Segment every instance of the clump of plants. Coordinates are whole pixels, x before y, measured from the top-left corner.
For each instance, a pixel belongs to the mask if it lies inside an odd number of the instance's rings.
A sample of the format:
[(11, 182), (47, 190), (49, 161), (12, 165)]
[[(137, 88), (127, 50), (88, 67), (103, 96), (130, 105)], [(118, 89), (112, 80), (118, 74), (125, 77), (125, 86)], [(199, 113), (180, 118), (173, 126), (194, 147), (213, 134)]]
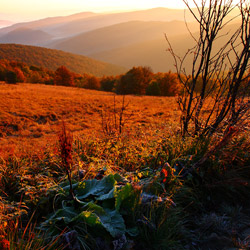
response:
[[(68, 178), (52, 189), (51, 193), (54, 197), (53, 211), (41, 225), (40, 228), (46, 235), (46, 239), (50, 241), (55, 238), (59, 238), (58, 244), (68, 245), (69, 249), (73, 248), (80, 249), (129, 249), (133, 246), (147, 246), (142, 241), (143, 235), (148, 233), (153, 230), (153, 234), (156, 242), (165, 245), (171, 244), (162, 239), (166, 237), (174, 242), (173, 246), (179, 242), (179, 236), (175, 233), (171, 232), (165, 222), (172, 226), (177, 217), (167, 212), (169, 208), (175, 205), (170, 197), (171, 189), (176, 180), (173, 169), (168, 164), (162, 169), (153, 170), (149, 168), (122, 176), (118, 173), (110, 174), (97, 175), (96, 178), (80, 181), (76, 179), (72, 179), (72, 138), (66, 127), (64, 122), (62, 126), (62, 131), (59, 136), (59, 142), (61, 162), (61, 166), (64, 170)], [(162, 210), (162, 217), (157, 217), (161, 212)]]

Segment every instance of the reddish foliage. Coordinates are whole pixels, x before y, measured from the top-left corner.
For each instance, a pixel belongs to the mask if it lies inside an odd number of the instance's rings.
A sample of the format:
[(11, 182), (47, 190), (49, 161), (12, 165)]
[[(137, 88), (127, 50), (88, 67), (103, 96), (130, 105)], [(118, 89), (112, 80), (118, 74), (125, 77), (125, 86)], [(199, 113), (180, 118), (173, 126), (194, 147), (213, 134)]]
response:
[(162, 169), (161, 171), (161, 175), (163, 178), (163, 182), (164, 184), (167, 180), (168, 175), (168, 171), (166, 169)]
[(9, 250), (10, 248), (10, 243), (7, 239), (3, 238), (0, 238), (0, 248), (3, 250)]
[(55, 77), (54, 81), (55, 85), (72, 86), (76, 85), (74, 83), (74, 79), (73, 74), (64, 66), (62, 66), (58, 68), (55, 73)]

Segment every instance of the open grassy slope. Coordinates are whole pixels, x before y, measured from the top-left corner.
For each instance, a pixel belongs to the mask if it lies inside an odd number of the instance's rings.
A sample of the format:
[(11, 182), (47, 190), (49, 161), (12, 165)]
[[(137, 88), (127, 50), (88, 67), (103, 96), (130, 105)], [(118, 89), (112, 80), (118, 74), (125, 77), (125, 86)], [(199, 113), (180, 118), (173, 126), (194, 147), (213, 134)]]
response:
[[(0, 84), (0, 125), (1, 129), (0, 140), (0, 146), (2, 153), (7, 153), (11, 148), (19, 150), (23, 148), (39, 144), (46, 145), (50, 139), (57, 140), (56, 133), (58, 130), (62, 120), (65, 120), (75, 134), (83, 134), (87, 135), (91, 134), (102, 133), (102, 122), (101, 113), (110, 111), (112, 114), (114, 95), (110, 93), (76, 88), (56, 86), (50, 86), (35, 84), (22, 84), (14, 85)], [(131, 129), (135, 126), (140, 125), (144, 127), (149, 127), (164, 122), (167, 126), (171, 127), (178, 122), (179, 112), (174, 98), (164, 97), (147, 97), (127, 96), (125, 102), (129, 104), (125, 112), (125, 118), (129, 118), (125, 125)], [(122, 96), (116, 96), (116, 103), (117, 109), (121, 108)]]
[(38, 66), (47, 68), (51, 70), (55, 70), (59, 67), (63, 65), (67, 67), (70, 71), (81, 74), (85, 73), (92, 74), (96, 76), (111, 75), (117, 75), (126, 72), (126, 69), (122, 67), (106, 63), (89, 58), (84, 56), (76, 55), (69, 53), (57, 50), (48, 49), (40, 47), (22, 45), (10, 44), (0, 44), (0, 59), (4, 59), (17, 61), (26, 63), (30, 65)]

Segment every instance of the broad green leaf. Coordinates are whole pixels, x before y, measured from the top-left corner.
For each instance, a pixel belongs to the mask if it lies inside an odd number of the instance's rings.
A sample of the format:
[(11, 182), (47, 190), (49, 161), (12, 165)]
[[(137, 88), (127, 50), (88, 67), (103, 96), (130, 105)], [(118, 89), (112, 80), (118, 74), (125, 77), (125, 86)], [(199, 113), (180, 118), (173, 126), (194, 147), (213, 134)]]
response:
[(79, 220), (79, 222), (82, 221), (87, 222), (85, 223), (89, 225), (90, 226), (94, 226), (101, 225), (101, 222), (99, 217), (94, 213), (90, 211), (83, 211), (73, 219), (72, 222), (76, 222), (76, 224)]
[(87, 180), (80, 183), (79, 184), (76, 190), (76, 195), (78, 199), (84, 199), (92, 195), (92, 196), (96, 196), (99, 197), (110, 192), (111, 188), (112, 190), (116, 182), (113, 175), (107, 175), (109, 176), (105, 176), (102, 180), (91, 179), (93, 180)]
[(102, 200), (100, 201), (114, 198), (115, 187), (113, 188), (106, 194), (102, 195), (95, 199), (98, 200)]
[(100, 218), (102, 224), (106, 230), (110, 233), (112, 237), (118, 237), (125, 233), (126, 228), (124, 222), (124, 221), (121, 215), (118, 211), (114, 210), (106, 210), (106, 214), (105, 215), (101, 215)]
[(105, 210), (100, 206), (92, 202), (87, 203), (84, 207), (84, 209), (85, 209), (89, 211), (93, 212), (97, 214), (105, 214)]
[(62, 221), (66, 224), (70, 223), (73, 218), (79, 214), (73, 209), (75, 208), (69, 207), (65, 207), (62, 209), (57, 210), (55, 214), (52, 215), (49, 219), (44, 222), (42, 227), (45, 226), (45, 227), (50, 225), (53, 224), (58, 221)]
[(137, 227), (133, 227), (133, 228), (126, 229), (126, 232), (132, 237), (136, 237), (139, 233), (139, 231)]
[(106, 210), (104, 214), (98, 215), (94, 212), (88, 211), (84, 211), (82, 212), (74, 218), (71, 222), (77, 223), (78, 222), (83, 221), (87, 224), (92, 227), (101, 226), (105, 229), (110, 233), (112, 237), (116, 237), (121, 235), (125, 233), (126, 228), (122, 216), (115, 210)]
[(118, 212), (123, 201), (134, 194), (134, 192), (133, 188), (131, 184), (128, 183), (120, 189), (116, 190), (115, 194), (114, 192), (115, 202), (115, 207)]
[[(69, 184), (63, 187), (64, 192), (65, 191), (69, 191), (70, 189), (70, 185)], [(77, 188), (78, 184), (79, 183), (75, 183), (73, 184), (72, 185), (73, 190), (74, 189)]]

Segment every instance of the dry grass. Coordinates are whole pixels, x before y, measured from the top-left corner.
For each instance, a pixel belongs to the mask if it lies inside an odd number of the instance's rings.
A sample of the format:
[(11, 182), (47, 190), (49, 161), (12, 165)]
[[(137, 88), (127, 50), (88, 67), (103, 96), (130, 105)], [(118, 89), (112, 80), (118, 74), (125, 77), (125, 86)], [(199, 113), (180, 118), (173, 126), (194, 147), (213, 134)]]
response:
[[(50, 86), (35, 84), (28, 84), (8, 85), (1, 82), (0, 87), (0, 156), (4, 157), (5, 155), (27, 153), (27, 151), (38, 152), (43, 148), (57, 140), (56, 134), (58, 131), (62, 120), (64, 120), (73, 133), (80, 136), (95, 135), (102, 133), (102, 112), (106, 113), (113, 113), (114, 94), (112, 93), (68, 87)], [(152, 97), (126, 96), (125, 103), (129, 103), (124, 113), (127, 120), (125, 125), (127, 131), (139, 126), (146, 128), (150, 128), (160, 126), (168, 127), (170, 129), (179, 123), (179, 113), (175, 98), (165, 97)], [(116, 109), (121, 108), (122, 102), (122, 96), (116, 96)]]

